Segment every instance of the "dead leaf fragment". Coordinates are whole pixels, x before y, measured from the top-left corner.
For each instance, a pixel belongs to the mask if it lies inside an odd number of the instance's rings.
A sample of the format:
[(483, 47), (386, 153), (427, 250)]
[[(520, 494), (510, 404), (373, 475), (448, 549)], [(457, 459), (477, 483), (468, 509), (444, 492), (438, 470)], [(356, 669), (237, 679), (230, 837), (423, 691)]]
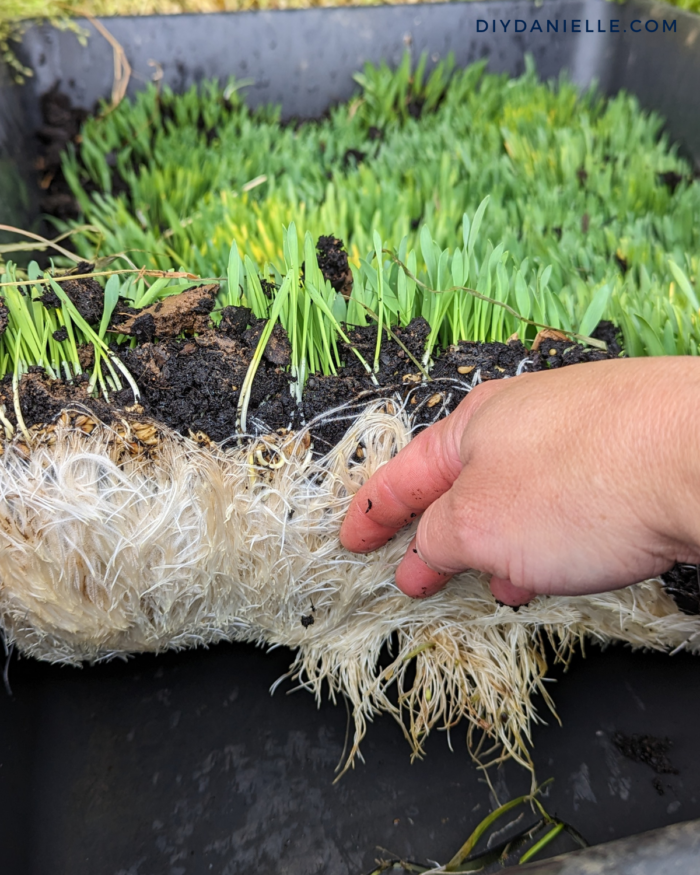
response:
[(536, 336), (531, 347), (532, 351), (537, 351), (544, 340), (557, 341), (565, 341), (569, 340), (567, 335), (559, 330), (546, 328), (539, 331)]
[(183, 332), (187, 334), (201, 333), (208, 327), (210, 314), (214, 306), (214, 299), (219, 290), (219, 284), (206, 284), (166, 297), (147, 307), (126, 313), (117, 313), (109, 330), (130, 336), (135, 336), (145, 342), (151, 341), (153, 337), (162, 338), (176, 337)]

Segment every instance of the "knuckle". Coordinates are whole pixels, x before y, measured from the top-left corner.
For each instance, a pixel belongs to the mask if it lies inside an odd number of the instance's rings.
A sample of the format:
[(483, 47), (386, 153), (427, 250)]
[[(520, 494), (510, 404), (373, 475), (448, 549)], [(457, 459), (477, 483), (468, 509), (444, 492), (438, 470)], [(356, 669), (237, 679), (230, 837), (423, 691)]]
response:
[(460, 543), (466, 545), (474, 542), (475, 537), (484, 534), (485, 520), (483, 512), (472, 499), (458, 503), (454, 510), (453, 517), (450, 523), (454, 538)]
[(480, 384), (470, 391), (457, 408), (455, 414), (459, 414), (459, 420), (460, 426), (465, 432), (467, 428), (472, 427), (474, 420), (480, 418), (479, 414), (482, 408), (490, 402), (492, 398), (502, 391), (505, 381), (501, 380), (495, 380)]
[(499, 380), (489, 380), (479, 384), (470, 391), (465, 400), (470, 401), (472, 407), (479, 406), (502, 390), (504, 384)]
[(475, 552), (475, 546), (479, 539), (474, 537), (477, 526), (477, 509), (471, 502), (461, 503), (447, 499), (429, 508), (424, 515), (418, 527), (416, 538), (417, 549), (426, 562), (434, 569), (454, 573), (471, 565)]

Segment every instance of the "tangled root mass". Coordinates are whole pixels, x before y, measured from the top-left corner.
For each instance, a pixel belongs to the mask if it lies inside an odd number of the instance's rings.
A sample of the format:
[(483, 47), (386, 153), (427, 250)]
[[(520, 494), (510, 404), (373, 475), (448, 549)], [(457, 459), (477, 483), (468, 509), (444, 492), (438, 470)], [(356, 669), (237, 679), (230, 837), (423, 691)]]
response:
[[(185, 438), (157, 423), (127, 417), (108, 425), (80, 411), (66, 411), (50, 426), (33, 426), (30, 444), (20, 435), (4, 442), (0, 466), (0, 620), (6, 639), (26, 654), (48, 661), (77, 664), (143, 651), (157, 652), (232, 640), (287, 646), (297, 651), (290, 674), (320, 699), (326, 683), (332, 697), (342, 693), (352, 705), (356, 728), (350, 763), (374, 714), (391, 712), (400, 722), (416, 755), (431, 728), (467, 719), (476, 752), (485, 739), (525, 763), (538, 692), (551, 707), (543, 681), (546, 670), (544, 641), (552, 642), (557, 659), (566, 660), (585, 637), (663, 650), (699, 647), (700, 618), (682, 613), (657, 579), (603, 595), (578, 598), (540, 597), (517, 613), (494, 602), (485, 576), (463, 573), (432, 599), (413, 601), (396, 589), (393, 573), (413, 534), (412, 525), (376, 553), (362, 557), (345, 552), (338, 541), (339, 527), (352, 496), (368, 477), (410, 441), (412, 425), (406, 406), (396, 400), (375, 400), (350, 418), (343, 438), (321, 459), (311, 450), (310, 427), (296, 433), (281, 430), (227, 449), (198, 434)], [(389, 666), (378, 657), (389, 641), (394, 644)], [(348, 416), (347, 411), (332, 411), (326, 416)]]

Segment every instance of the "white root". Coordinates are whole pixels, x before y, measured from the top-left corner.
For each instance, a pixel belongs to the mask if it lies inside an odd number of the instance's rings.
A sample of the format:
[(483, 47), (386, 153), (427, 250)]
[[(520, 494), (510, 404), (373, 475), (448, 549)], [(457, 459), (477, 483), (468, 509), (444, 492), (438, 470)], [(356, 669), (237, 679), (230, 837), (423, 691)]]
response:
[(9, 441), (14, 435), (14, 428), (11, 423), (6, 416), (6, 409), (4, 404), (0, 404), (0, 423), (4, 427), (5, 437)]
[[(482, 576), (464, 573), (433, 598), (413, 601), (396, 589), (392, 573), (414, 532), (408, 528), (375, 554), (360, 557), (343, 551), (338, 540), (339, 527), (352, 496), (368, 476), (411, 440), (410, 418), (400, 404), (375, 401), (350, 420), (344, 439), (321, 460), (311, 458), (307, 433), (226, 449), (178, 436), (158, 425), (126, 423), (120, 434), (100, 422), (86, 434), (64, 414), (46, 441), (34, 436), (29, 451), (18, 435), (5, 443), (0, 462), (0, 623), (8, 644), (42, 660), (76, 664), (136, 652), (186, 648), (228, 639), (295, 648), (293, 675), (320, 700), (324, 690), (349, 697), (355, 720), (354, 758), (369, 719), (385, 710), (400, 720), (416, 755), (430, 729), (466, 717), (472, 727), (505, 746), (505, 753), (526, 761), (537, 692), (548, 702), (542, 639), (549, 638), (563, 661), (588, 637), (604, 644), (613, 640), (656, 650), (700, 649), (700, 619), (682, 614), (657, 580), (599, 596), (539, 598), (517, 612), (496, 605)], [(389, 641), (394, 651), (390, 667), (380, 668), (378, 654)], [(150, 446), (134, 452), (139, 433)], [(314, 624), (300, 622), (311, 614)]]

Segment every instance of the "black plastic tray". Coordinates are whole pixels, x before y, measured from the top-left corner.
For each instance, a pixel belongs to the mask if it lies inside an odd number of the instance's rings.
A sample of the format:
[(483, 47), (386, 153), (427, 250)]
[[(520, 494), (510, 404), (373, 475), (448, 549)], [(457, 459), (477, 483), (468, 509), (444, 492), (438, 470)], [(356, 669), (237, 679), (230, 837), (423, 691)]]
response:
[[(467, 753), (464, 729), (452, 730), (450, 751), (446, 734), (437, 731), (428, 741), (426, 759), (410, 764), (409, 748), (394, 720), (385, 716), (371, 724), (362, 749), (365, 759), (333, 786), (334, 770), (342, 755), (347, 724), (346, 708), (326, 703), (318, 710), (310, 694), (283, 687), (270, 697), (268, 687), (289, 667), (290, 652), (268, 653), (241, 645), (222, 645), (210, 649), (76, 669), (19, 660), (9, 670), (14, 697), (0, 703), (0, 844), (5, 875), (188, 875), (256, 873), (267, 875), (360, 875), (371, 870), (374, 858), (392, 856), (448, 861), (494, 804), (489, 789)], [(548, 809), (574, 825), (591, 844), (700, 816), (700, 760), (697, 756), (697, 728), (700, 723), (700, 674), (697, 657), (639, 654), (617, 646), (604, 652), (594, 648), (551, 686), (563, 726), (542, 711), (548, 725), (536, 727), (533, 739), (538, 779), (555, 778), (544, 801)], [(662, 796), (654, 785), (656, 775), (646, 766), (621, 758), (610, 740), (615, 730), (669, 737), (674, 744), (668, 755), (680, 774), (660, 776)], [(529, 789), (529, 775), (512, 763), (491, 775), (501, 803)], [(552, 854), (575, 847), (563, 840), (547, 850)]]
[[(325, 704), (319, 711), (307, 692), (269, 696), (268, 687), (290, 664), (289, 652), (268, 653), (240, 645), (222, 645), (206, 651), (139, 657), (129, 662), (74, 669), (14, 659), (9, 673), (14, 699), (0, 693), (0, 869), (6, 875), (188, 875), (253, 873), (362, 875), (378, 856), (448, 859), (494, 802), (465, 748), (465, 728), (452, 731), (452, 753), (444, 732), (430, 738), (426, 760), (412, 764), (401, 731), (389, 717), (371, 724), (363, 749), (366, 760), (333, 786), (334, 769), (342, 754), (347, 724), (346, 708)], [(353, 91), (352, 75), (367, 60), (398, 60), (407, 44), (436, 61), (452, 49), (461, 66), (486, 55), (491, 69), (521, 72), (525, 51), (532, 51), (540, 75), (550, 78), (566, 68), (582, 86), (596, 79), (608, 94), (623, 87), (636, 93), (644, 106), (664, 112), (670, 133), (700, 167), (700, 17), (649, 2), (620, 6), (598, 0), (533, 3), (486, 3), (117, 19), (105, 22), (125, 49), (134, 69), (133, 89), (153, 75), (149, 60), (159, 61), (166, 81), (178, 89), (209, 76), (253, 78), (250, 102), (281, 102), (285, 116), (313, 116)], [(694, 657), (634, 654), (623, 648), (592, 649), (587, 659), (578, 659), (552, 690), (562, 721), (534, 729), (535, 759), (540, 780), (554, 777), (546, 805), (595, 843), (700, 816), (700, 764), (696, 754), (700, 707), (700, 662)], [(37, 75), (19, 89), (0, 66), (0, 222), (27, 225), (37, 219), (31, 161), (40, 95), (58, 82), (77, 104), (90, 107), (112, 89), (112, 49), (94, 32), (83, 49), (73, 34), (39, 26), (29, 31), (21, 51)], [(678, 775), (661, 776), (660, 790), (649, 768), (620, 758), (609, 740), (616, 730), (670, 737)], [(594, 34), (476, 33), (476, 21), (548, 19), (588, 20)], [(501, 802), (529, 788), (529, 777), (512, 763), (492, 776)], [(632, 33), (632, 21), (677, 20), (673, 33)], [(562, 841), (547, 850), (551, 855), (571, 846)], [(620, 19), (620, 34), (610, 33), (610, 19)]]

